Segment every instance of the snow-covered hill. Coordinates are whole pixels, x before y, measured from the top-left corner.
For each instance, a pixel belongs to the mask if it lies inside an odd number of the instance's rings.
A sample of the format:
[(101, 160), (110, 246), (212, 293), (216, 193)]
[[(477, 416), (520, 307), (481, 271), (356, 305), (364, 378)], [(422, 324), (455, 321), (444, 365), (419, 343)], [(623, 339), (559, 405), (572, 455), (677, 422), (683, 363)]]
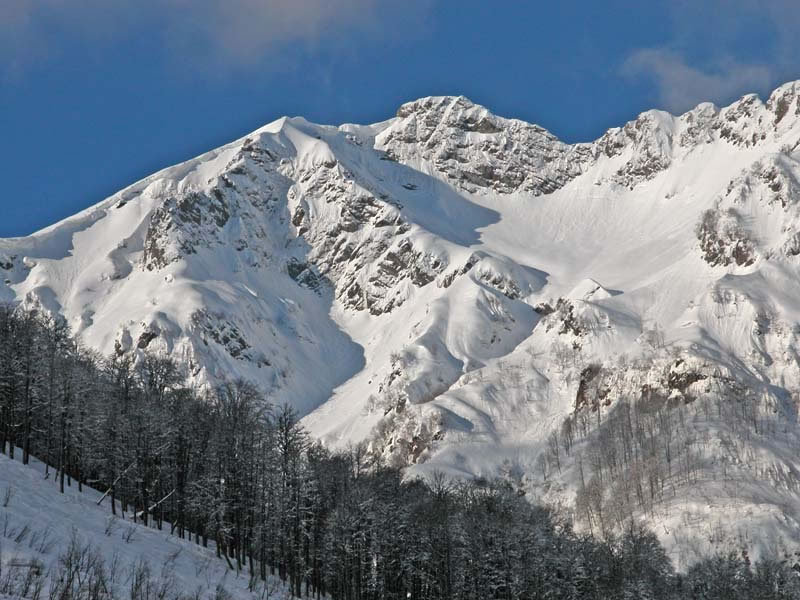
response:
[[(653, 110), (589, 143), (567, 145), (536, 125), (499, 117), (461, 97), (431, 97), (402, 105), (394, 118), (372, 125), (320, 126), (298, 118), (282, 118), (228, 145), (144, 179), (70, 219), (25, 238), (0, 240), (0, 297), (62, 315), (87, 344), (107, 354), (162, 350), (184, 360), (200, 383), (238, 375), (259, 383), (271, 401), (293, 403), (311, 432), (333, 446), (366, 440), (375, 454), (418, 471), (444, 469), (458, 475), (504, 474), (551, 501), (565, 502), (592, 528), (630, 510), (656, 524), (662, 540), (675, 550), (727, 542), (761, 548), (800, 543), (800, 432), (798, 428), (800, 304), (800, 81), (779, 87), (765, 103), (752, 94), (722, 109), (705, 103), (679, 117)], [(621, 441), (624, 458), (591, 465), (624, 407), (636, 405), (635, 414), (659, 414), (647, 452)], [(621, 509), (614, 482), (633, 478), (644, 484)], [(647, 428), (631, 429), (644, 441)]]

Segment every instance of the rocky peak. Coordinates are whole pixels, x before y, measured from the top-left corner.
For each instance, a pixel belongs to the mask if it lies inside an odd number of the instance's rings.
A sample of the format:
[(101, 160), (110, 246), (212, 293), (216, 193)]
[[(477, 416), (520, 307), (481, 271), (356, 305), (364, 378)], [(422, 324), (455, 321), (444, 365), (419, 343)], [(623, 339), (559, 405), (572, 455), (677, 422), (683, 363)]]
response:
[(636, 119), (619, 128), (611, 129), (592, 145), (592, 155), (596, 158), (603, 155), (610, 158), (622, 155), (626, 160), (618, 169), (612, 179), (620, 184), (632, 188), (642, 181), (650, 179), (658, 173), (669, 167), (672, 161), (677, 121), (675, 117), (663, 111), (652, 110), (643, 113)]
[(462, 96), (426, 97), (403, 105), (398, 110), (396, 120), (376, 137), (376, 147), (386, 152), (388, 158), (409, 164), (426, 163), (457, 188), (470, 193), (496, 192), (502, 194), (522, 192), (538, 195), (554, 191), (582, 172), (581, 166), (589, 157), (587, 149), (580, 146), (571, 146), (560, 141), (544, 128), (518, 120), (499, 117)]
[[(765, 105), (757, 94), (749, 94), (721, 109), (711, 103), (705, 102), (677, 117), (663, 111), (651, 110), (643, 113), (622, 127), (611, 129), (591, 145), (594, 158), (605, 156), (611, 158), (619, 157), (623, 161), (611, 179), (631, 189), (668, 168), (675, 159), (698, 146), (720, 140), (741, 148), (752, 148), (762, 143), (769, 137), (786, 135), (795, 129), (800, 111), (800, 82), (790, 82), (776, 89)], [(797, 144), (796, 138), (787, 141)]]
[(766, 139), (768, 128), (768, 120), (765, 115), (764, 104), (756, 94), (749, 94), (744, 96), (739, 100), (722, 109), (714, 126), (720, 138), (736, 146), (751, 147)]
[(800, 114), (800, 85), (800, 81), (794, 81), (785, 84), (775, 89), (769, 98), (766, 104), (766, 108), (774, 114), (774, 124), (776, 129), (783, 124), (782, 127), (792, 126)]
[(705, 102), (681, 115), (680, 120), (683, 125), (683, 129), (681, 133), (679, 142), (681, 147), (691, 147), (713, 141), (712, 128), (718, 117), (720, 111), (718, 107), (711, 102)]
[(423, 98), (403, 104), (398, 110), (396, 116), (402, 119), (414, 116), (416, 122), (429, 126), (420, 131), (419, 139), (423, 141), (429, 139), (431, 133), (441, 124), (467, 132), (473, 132), (490, 134), (502, 131), (504, 126), (501, 119), (492, 114), (485, 107), (475, 104), (464, 96), (442, 96)]
[(705, 103), (679, 117), (685, 125), (685, 131), (694, 133), (686, 139), (695, 142), (709, 142), (716, 138), (723, 140), (733, 145), (747, 148), (756, 146), (772, 135), (781, 136), (795, 128), (800, 111), (800, 103), (798, 99), (800, 92), (800, 82), (788, 82), (774, 90), (765, 104), (757, 94), (747, 94), (724, 108), (718, 109), (709, 103)]

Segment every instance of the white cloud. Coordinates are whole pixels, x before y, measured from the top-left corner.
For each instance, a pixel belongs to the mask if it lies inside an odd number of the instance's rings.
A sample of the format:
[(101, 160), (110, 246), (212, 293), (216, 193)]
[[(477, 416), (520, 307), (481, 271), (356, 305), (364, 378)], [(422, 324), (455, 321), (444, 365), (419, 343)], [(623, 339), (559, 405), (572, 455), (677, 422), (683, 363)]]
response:
[(654, 84), (657, 96), (662, 107), (674, 112), (684, 111), (704, 100), (724, 104), (746, 93), (754, 92), (764, 94), (783, 82), (800, 77), (800, 68), (795, 60), (800, 50), (800, 38), (797, 34), (800, 23), (800, 3), (795, 0), (712, 0), (703, 3), (690, 0), (676, 0), (670, 4), (671, 24), (667, 23), (670, 39), (659, 47), (641, 48), (631, 52), (622, 65), (621, 74), (631, 78), (642, 78)]
[(333, 40), (339, 36), (381, 27), (380, 11), (376, 0), (232, 0), (224, 2), (217, 0), (164, 0), (171, 10), (182, 16), (170, 23), (169, 34), (177, 37), (177, 46), (184, 52), (190, 52), (199, 40), (206, 45), (212, 57), (244, 64), (256, 62), (272, 49), (294, 43), (314, 45), (323, 40)]
[(747, 92), (764, 92), (775, 80), (775, 74), (768, 66), (741, 64), (733, 60), (722, 61), (712, 70), (704, 70), (689, 65), (684, 58), (671, 51), (662, 49), (642, 49), (633, 53), (623, 64), (623, 74), (631, 76), (646, 76), (656, 84), (659, 98), (663, 108), (675, 113), (680, 113), (690, 109), (702, 101), (710, 101), (723, 102)]
[(397, 40), (421, 23), (429, 5), (429, 0), (421, 0), (410, 3), (395, 3), (387, 0), (0, 0), (0, 70), (19, 70), (59, 52), (67, 42), (82, 41), (89, 44), (120, 43), (147, 31), (161, 41), (166, 56), (184, 65), (204, 66), (209, 62), (229, 66), (258, 64), (273, 52), (280, 50), (286, 55), (297, 49), (318, 49), (322, 46), (347, 46), (347, 41), (356, 34)]

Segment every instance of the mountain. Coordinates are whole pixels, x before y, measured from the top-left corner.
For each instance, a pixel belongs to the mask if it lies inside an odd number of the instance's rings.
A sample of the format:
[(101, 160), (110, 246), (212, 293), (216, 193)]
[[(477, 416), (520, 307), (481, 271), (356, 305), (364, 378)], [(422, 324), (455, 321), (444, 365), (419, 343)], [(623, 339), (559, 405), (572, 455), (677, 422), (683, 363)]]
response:
[(333, 447), (364, 441), (372, 453), (419, 474), (436, 470), (467, 476), (503, 474), (526, 492), (567, 507), (586, 528), (612, 530), (632, 515), (647, 520), (679, 562), (711, 547), (743, 547), (754, 553), (796, 551), (800, 542), (800, 429), (798, 425), (800, 316), (800, 81), (777, 88), (765, 103), (751, 94), (722, 109), (707, 103), (679, 116), (651, 110), (591, 143), (565, 144), (540, 126), (498, 116), (462, 97), (429, 97), (402, 105), (393, 119), (371, 125), (321, 126), (299, 118), (281, 118), (226, 146), (152, 175), (69, 219), (24, 238), (0, 240), (0, 299), (62, 316), (84, 343), (104, 354), (161, 351), (184, 360), (199, 385), (239, 376), (257, 382), (271, 402), (293, 404), (311, 433)]

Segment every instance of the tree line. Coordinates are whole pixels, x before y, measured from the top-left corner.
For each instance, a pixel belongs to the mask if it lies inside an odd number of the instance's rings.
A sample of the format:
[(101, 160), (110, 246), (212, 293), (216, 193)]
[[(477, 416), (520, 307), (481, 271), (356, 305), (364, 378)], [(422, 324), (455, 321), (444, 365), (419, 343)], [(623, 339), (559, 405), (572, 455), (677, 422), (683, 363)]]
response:
[(565, 517), (528, 499), (503, 480), (454, 481), (443, 476), (407, 480), (399, 469), (376, 463), (361, 446), (333, 453), (308, 437), (290, 406), (272, 407), (253, 384), (230, 380), (208, 390), (187, 383), (184, 366), (166, 356), (144, 353), (103, 356), (82, 347), (61, 319), (9, 305), (0, 306), (0, 449), (27, 463), (32, 455), (45, 462), (47, 479), (63, 491), (66, 486), (90, 486), (102, 492), (101, 501), (112, 513), (216, 549), (217, 556), (232, 569), (265, 580), (268, 574), (280, 577), (295, 596), (337, 600), (590, 598), (800, 598), (800, 581), (787, 563), (766, 560), (754, 565), (735, 555), (710, 557), (682, 576), (676, 573), (654, 534), (631, 522), (601, 538), (575, 531)]

